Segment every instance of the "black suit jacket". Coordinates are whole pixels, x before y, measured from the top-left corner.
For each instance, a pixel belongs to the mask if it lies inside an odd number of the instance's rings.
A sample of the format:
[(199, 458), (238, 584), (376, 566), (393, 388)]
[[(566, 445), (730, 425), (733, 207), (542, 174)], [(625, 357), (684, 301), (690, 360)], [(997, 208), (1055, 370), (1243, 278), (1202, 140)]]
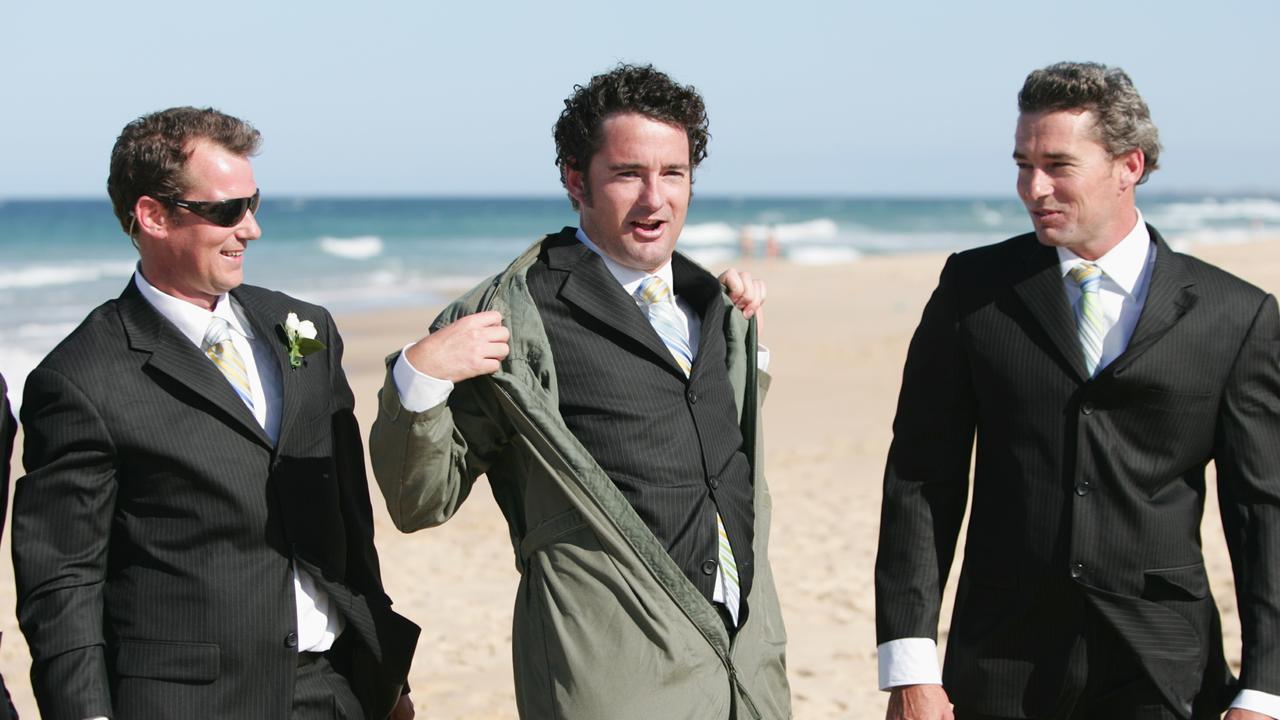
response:
[(573, 227), (547, 238), (537, 262), (528, 270), (527, 281), (556, 359), (558, 409), (568, 428), (601, 466), (683, 571), (709, 601), (713, 598), (718, 552), (715, 518), (717, 511), (723, 519), (735, 559), (744, 607), (754, 578), (752, 474), (725, 362), (725, 311), (720, 284), (715, 277), (677, 252), (672, 258), (673, 290), (702, 318), (698, 351), (689, 376), (685, 375), (647, 317), (619, 284), (599, 255), (578, 241)]
[[(17, 428), (15, 419), (12, 414), (7, 396), (7, 386), (4, 378), (0, 374), (0, 531), (2, 531), (8, 503), (10, 478), (10, 459)], [(0, 720), (6, 720), (16, 716), (9, 699), (9, 694), (0, 677), (0, 692), (4, 696), (0, 703)]]
[(944, 670), (944, 684), (954, 703), (976, 712), (1005, 716), (1043, 715), (1052, 709), (1073, 666), (1070, 658), (1088, 613), (1103, 619), (1133, 651), (1170, 704), (1186, 715), (1212, 715), (1229, 701), (1232, 679), (1224, 661), (1219, 621), (1204, 569), (1199, 532), (1205, 496), (1204, 467), (1215, 461), (1222, 515), (1236, 576), (1244, 641), (1243, 686), (1280, 695), (1280, 392), (1280, 319), (1274, 297), (1216, 268), (1170, 250), (1152, 227), (1156, 257), (1147, 299), (1127, 350), (1093, 379), (1088, 378), (1055, 252), (1030, 234), (951, 257), (913, 339), (907, 360), (886, 474), (876, 575), (878, 642), (936, 635), (940, 599), (966, 506), (971, 448), (977, 446), (969, 529)]
[[(297, 659), (296, 616), (291, 561), (308, 570), (348, 620), (343, 645), (353, 648), (351, 680), (372, 718), (386, 716), (407, 673), (418, 629), (392, 611), (380, 581), (360, 435), (354, 418), (352, 395), (341, 367), (342, 343), (326, 310), (277, 293), (246, 285), (233, 291), (257, 335), (273, 346), (277, 368), (261, 367), (260, 372), (280, 372), (283, 408), (278, 442), (273, 444), (214, 364), (145, 300), (131, 281), (120, 297), (99, 307), (29, 375), (22, 410), (27, 475), (16, 484), (13, 543), (19, 620), (33, 654), (32, 683), (43, 717), (54, 720), (106, 715), (116, 720), (169, 717), (288, 718)], [(315, 323), (328, 350), (310, 355), (298, 369), (291, 369), (278, 326), (290, 311)]]

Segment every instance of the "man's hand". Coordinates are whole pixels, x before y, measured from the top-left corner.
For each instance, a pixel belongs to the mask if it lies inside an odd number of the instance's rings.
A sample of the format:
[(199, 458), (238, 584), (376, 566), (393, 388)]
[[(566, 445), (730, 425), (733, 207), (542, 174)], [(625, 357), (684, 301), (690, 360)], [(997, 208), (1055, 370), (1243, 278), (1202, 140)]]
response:
[(503, 326), (501, 314), (493, 310), (463, 317), (420, 340), (406, 350), (405, 356), (409, 363), (420, 372), (439, 379), (457, 382), (477, 376), (496, 373), (500, 366), (500, 361), (508, 355), (510, 331)]
[(1233, 708), (1225, 715), (1224, 720), (1277, 720), (1265, 714), (1239, 708)]
[(951, 704), (942, 686), (928, 684), (899, 686), (892, 688), (886, 714), (886, 720), (954, 720)]
[(389, 720), (412, 720), (415, 716), (415, 711), (412, 700), (408, 694), (401, 695), (395, 707), (389, 717)]
[(746, 318), (750, 318), (761, 310), (767, 294), (766, 286), (763, 280), (753, 279), (750, 273), (730, 268), (719, 276), (720, 283), (725, 286), (729, 292), (729, 296), (734, 305), (740, 309)]

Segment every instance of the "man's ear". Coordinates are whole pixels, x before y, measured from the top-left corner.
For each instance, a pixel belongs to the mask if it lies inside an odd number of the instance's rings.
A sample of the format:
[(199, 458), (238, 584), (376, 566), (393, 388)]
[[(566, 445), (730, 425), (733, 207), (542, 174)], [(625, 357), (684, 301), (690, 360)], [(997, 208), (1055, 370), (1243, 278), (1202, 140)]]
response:
[(1145, 155), (1141, 149), (1136, 148), (1116, 158), (1120, 173), (1121, 191), (1128, 190), (1136, 186), (1141, 178), (1145, 169)]
[(164, 237), (167, 233), (171, 219), (164, 204), (154, 198), (145, 195), (138, 198), (134, 207), (134, 218), (139, 231), (145, 231), (148, 235)]
[(589, 192), (587, 188), (587, 179), (584, 172), (577, 169), (571, 164), (567, 164), (565, 170), (565, 183), (566, 189), (571, 198), (580, 206), (589, 205)]

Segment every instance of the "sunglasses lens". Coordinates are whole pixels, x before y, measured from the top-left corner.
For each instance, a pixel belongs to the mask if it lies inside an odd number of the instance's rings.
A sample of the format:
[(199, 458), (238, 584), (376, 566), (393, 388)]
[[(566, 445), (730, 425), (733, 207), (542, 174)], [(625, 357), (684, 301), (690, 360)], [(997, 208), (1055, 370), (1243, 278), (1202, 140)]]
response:
[(205, 218), (222, 227), (231, 227), (237, 224), (244, 215), (249, 203), (248, 197), (207, 204), (203, 209)]
[(183, 206), (200, 216), (222, 227), (232, 227), (238, 224), (248, 211), (257, 212), (260, 200), (260, 190), (250, 197), (211, 202), (200, 202), (186, 201)]

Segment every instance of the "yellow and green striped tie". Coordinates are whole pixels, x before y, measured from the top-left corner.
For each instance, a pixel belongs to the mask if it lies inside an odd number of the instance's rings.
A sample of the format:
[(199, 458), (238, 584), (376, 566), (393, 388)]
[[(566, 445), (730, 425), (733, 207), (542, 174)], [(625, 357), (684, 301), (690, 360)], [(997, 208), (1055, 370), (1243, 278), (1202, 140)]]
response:
[(213, 317), (204, 337), (203, 344), (204, 351), (226, 378), (241, 399), (252, 412), (254, 405), (246, 367), (242, 357), (233, 344), (229, 323), (221, 318)]
[(1102, 311), (1099, 291), (1103, 273), (1100, 267), (1092, 263), (1082, 262), (1073, 267), (1069, 272), (1070, 276), (1078, 285), (1081, 291), (1081, 298), (1077, 308), (1077, 328), (1084, 356), (1086, 370), (1091, 378), (1097, 373), (1101, 357), (1105, 332), (1105, 322)]

